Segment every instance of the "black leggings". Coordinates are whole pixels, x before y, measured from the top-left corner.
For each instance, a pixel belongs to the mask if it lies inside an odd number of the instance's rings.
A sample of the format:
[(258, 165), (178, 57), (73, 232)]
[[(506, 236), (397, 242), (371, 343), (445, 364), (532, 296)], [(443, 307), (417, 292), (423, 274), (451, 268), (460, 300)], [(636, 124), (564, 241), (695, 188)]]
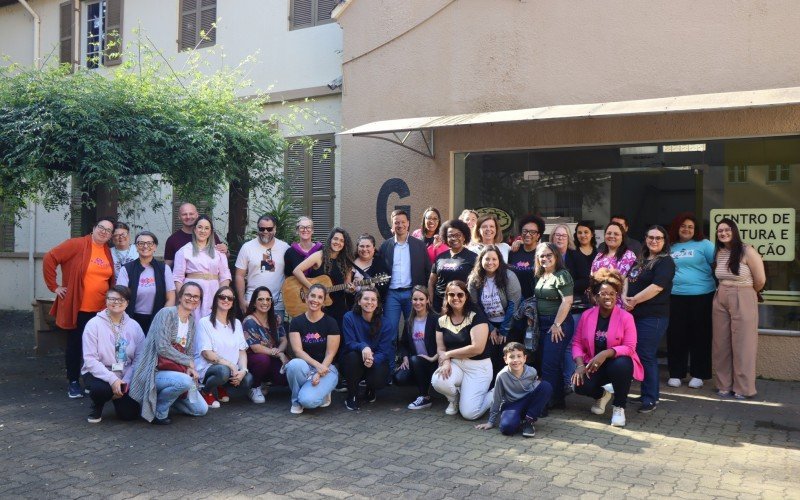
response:
[(583, 384), (575, 387), (575, 393), (597, 399), (602, 396), (604, 390), (602, 386), (610, 382), (612, 384), (614, 391), (613, 405), (621, 408), (625, 408), (633, 374), (633, 364), (632, 359), (628, 356), (620, 356), (605, 361), (598, 370), (590, 378), (584, 378)]
[(91, 398), (93, 408), (102, 412), (102, 408), (108, 401), (112, 401), (117, 417), (122, 420), (133, 420), (139, 417), (141, 412), (140, 405), (127, 394), (120, 398), (113, 399), (113, 391), (110, 384), (88, 373), (83, 375), (84, 386), (89, 390), (89, 397)]
[(65, 351), (65, 359), (67, 378), (70, 382), (78, 380), (83, 363), (82, 340), (82, 335), (87, 323), (98, 313), (90, 312), (78, 311), (76, 328), (71, 330), (65, 330), (67, 337)]
[(671, 295), (670, 304), (670, 317), (667, 334), (668, 363), (670, 378), (683, 379), (688, 371), (691, 376), (704, 380), (710, 379), (712, 374), (711, 365), (712, 325), (711, 315), (714, 292), (703, 295), (689, 296)]
[(344, 356), (344, 370), (347, 387), (347, 397), (351, 398), (356, 396), (360, 380), (364, 377), (368, 389), (374, 390), (383, 388), (386, 384), (388, 380), (389, 366), (388, 362), (378, 363), (369, 368), (365, 367), (363, 361), (361, 352), (351, 351)]
[(409, 369), (396, 371), (394, 377), (395, 383), (399, 386), (407, 386), (416, 385), (419, 392), (419, 396), (428, 396), (431, 383), (431, 379), (434, 372), (438, 367), (438, 363), (428, 361), (416, 355), (409, 356)]

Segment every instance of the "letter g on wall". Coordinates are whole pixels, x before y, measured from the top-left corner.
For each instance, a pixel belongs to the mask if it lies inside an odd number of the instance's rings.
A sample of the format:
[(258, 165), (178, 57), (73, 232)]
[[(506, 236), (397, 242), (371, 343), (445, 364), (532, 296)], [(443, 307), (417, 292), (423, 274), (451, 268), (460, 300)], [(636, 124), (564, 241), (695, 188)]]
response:
[(404, 180), (399, 178), (392, 178), (385, 181), (381, 187), (377, 196), (376, 205), (376, 221), (381, 235), (386, 239), (392, 238), (391, 226), (387, 218), (389, 212), (396, 209), (402, 209), (409, 213), (409, 217), (411, 216), (410, 211), (410, 205), (395, 205), (390, 211), (388, 205), (389, 197), (393, 194), (397, 194), (400, 199), (407, 198), (410, 194), (410, 189)]

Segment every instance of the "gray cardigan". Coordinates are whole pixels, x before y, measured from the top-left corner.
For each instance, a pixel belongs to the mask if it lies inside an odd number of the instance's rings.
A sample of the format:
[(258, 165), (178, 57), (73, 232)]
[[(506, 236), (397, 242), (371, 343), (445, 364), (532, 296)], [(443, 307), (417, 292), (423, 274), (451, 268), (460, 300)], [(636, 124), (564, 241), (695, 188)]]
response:
[(159, 355), (169, 358), (177, 363), (188, 367), (192, 365), (194, 357), (195, 322), (192, 313), (188, 319), (188, 335), (185, 355), (173, 347), (172, 343), (176, 340), (178, 328), (178, 318), (177, 307), (168, 307), (160, 310), (155, 316), (152, 323), (142, 352), (136, 365), (130, 385), (129, 395), (141, 404), (141, 416), (150, 423), (155, 417), (155, 410), (157, 398), (155, 379), (156, 369)]

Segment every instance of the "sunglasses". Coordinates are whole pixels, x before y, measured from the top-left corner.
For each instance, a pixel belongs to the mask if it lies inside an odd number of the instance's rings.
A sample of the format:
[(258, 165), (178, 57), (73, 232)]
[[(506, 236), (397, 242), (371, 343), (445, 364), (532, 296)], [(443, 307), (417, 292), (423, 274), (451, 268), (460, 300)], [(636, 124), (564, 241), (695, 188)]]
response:
[(276, 229), (275, 228), (274, 226), (270, 227), (263, 227), (259, 226), (258, 229), (259, 232), (272, 232)]
[(465, 297), (465, 293), (463, 292), (448, 292), (447, 295), (448, 298), (457, 298), (462, 299)]
[(219, 301), (233, 302), (234, 298), (232, 295), (219, 295), (218, 298)]

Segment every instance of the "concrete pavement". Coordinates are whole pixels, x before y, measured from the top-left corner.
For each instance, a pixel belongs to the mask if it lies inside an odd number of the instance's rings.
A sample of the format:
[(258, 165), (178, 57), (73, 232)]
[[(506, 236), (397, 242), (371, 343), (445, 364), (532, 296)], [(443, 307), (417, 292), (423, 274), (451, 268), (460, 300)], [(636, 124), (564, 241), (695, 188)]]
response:
[(654, 413), (640, 416), (630, 404), (626, 429), (609, 427), (610, 411), (602, 417), (591, 415), (589, 398), (571, 395), (566, 408), (538, 421), (536, 438), (504, 437), (497, 430), (478, 431), (461, 418), (444, 416), (445, 401), (438, 397), (430, 410), (410, 411), (404, 407), (415, 397), (413, 390), (393, 387), (379, 392), (376, 404), (363, 404), (359, 413), (345, 411), (342, 395), (335, 395), (332, 407), (291, 416), (287, 390), (273, 389), (263, 406), (237, 399), (202, 418), (176, 417), (172, 426), (117, 422), (108, 404), (102, 424), (86, 424), (89, 399), (67, 399), (62, 356), (34, 357), (31, 315), (0, 312), (0, 498), (138, 498), (321, 497), (530, 498), (664, 498), (800, 498), (800, 384), (758, 380), (759, 397), (746, 402), (716, 399), (709, 387), (699, 390), (667, 388), (662, 379), (662, 402)]

